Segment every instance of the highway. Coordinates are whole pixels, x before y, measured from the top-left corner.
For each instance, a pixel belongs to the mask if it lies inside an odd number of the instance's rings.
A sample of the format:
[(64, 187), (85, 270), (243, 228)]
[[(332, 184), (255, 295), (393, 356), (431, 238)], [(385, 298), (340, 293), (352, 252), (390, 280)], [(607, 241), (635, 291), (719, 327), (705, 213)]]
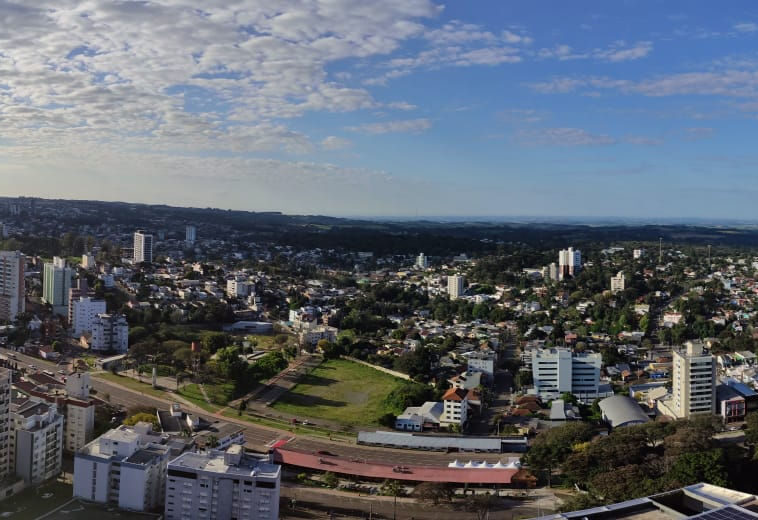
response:
[[(364, 446), (346, 442), (323, 440), (305, 436), (295, 436), (289, 432), (250, 423), (240, 419), (213, 415), (201, 409), (182, 402), (182, 408), (197, 415), (210, 422), (221, 421), (237, 424), (243, 428), (247, 447), (259, 451), (264, 451), (278, 440), (285, 439), (289, 440), (288, 447), (306, 451), (326, 451), (344, 457), (382, 463), (395, 464), (446, 466), (454, 460), (466, 461), (473, 460), (495, 462), (499, 460), (507, 461), (508, 457), (517, 457), (521, 454), (444, 453), (395, 449)], [(107, 393), (109, 403), (129, 409), (138, 406), (148, 406), (166, 410), (171, 402), (171, 394), (167, 392), (165, 400), (92, 377), (92, 385), (101, 399)], [(15, 354), (19, 369), (28, 369), (28, 365), (33, 364), (40, 370), (49, 370), (56, 372), (60, 366), (48, 361), (0, 348), (0, 355)]]

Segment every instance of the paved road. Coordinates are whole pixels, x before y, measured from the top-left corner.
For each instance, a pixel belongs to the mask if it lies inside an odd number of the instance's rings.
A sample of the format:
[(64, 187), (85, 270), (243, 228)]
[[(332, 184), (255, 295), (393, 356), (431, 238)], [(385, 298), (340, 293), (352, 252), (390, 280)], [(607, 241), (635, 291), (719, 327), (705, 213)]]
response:
[[(507, 461), (508, 457), (518, 457), (520, 454), (491, 454), (426, 452), (364, 446), (346, 442), (324, 440), (303, 436), (297, 437), (289, 432), (250, 423), (239, 419), (212, 415), (199, 408), (183, 404), (183, 408), (211, 422), (221, 420), (238, 424), (243, 428), (247, 447), (255, 450), (264, 451), (279, 439), (290, 439), (289, 447), (307, 451), (327, 451), (349, 458), (392, 464), (406, 464), (444, 466), (456, 459), (462, 461), (477, 460), (494, 462), (500, 460)], [(93, 378), (92, 385), (100, 397), (107, 393), (110, 403), (127, 408), (146, 406), (164, 409), (172, 402), (170, 394), (166, 394), (166, 398), (162, 399), (108, 382)], [(41, 370), (58, 370), (57, 364), (15, 352), (20, 370), (25, 368), (32, 363)], [(0, 354), (7, 354), (12, 351), (0, 348)]]

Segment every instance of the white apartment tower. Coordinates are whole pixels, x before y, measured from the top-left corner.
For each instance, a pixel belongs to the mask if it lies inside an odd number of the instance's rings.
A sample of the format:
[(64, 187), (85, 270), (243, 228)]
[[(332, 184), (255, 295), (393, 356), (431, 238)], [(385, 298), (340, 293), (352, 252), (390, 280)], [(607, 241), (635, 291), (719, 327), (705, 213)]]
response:
[(72, 334), (76, 339), (85, 333), (91, 333), (98, 316), (106, 313), (106, 302), (103, 300), (99, 300), (89, 297), (82, 296), (72, 302)]
[(419, 269), (426, 269), (429, 267), (429, 263), (428, 259), (423, 252), (421, 253), (420, 253), (416, 259), (415, 266)]
[(10, 471), (23, 479), (26, 484), (36, 485), (59, 475), (62, 469), (64, 416), (58, 413), (56, 405), (34, 400), (27, 397), (13, 399), (10, 407), (11, 415), (12, 432), (10, 438)]
[(461, 388), (451, 388), (446, 391), (442, 398), (443, 404), (443, 412), (440, 418), (440, 424), (449, 428), (451, 426), (462, 427), (467, 423), (468, 403), (468, 391)]
[(90, 253), (86, 253), (82, 255), (81, 267), (88, 270), (92, 270), (96, 268), (96, 263), (94, 255)]
[(464, 290), (464, 278), (459, 275), (452, 275), (447, 277), (447, 287), (450, 300), (451, 299), (456, 299), (460, 298), (463, 294)]
[(126, 353), (128, 349), (128, 337), (129, 329), (127, 319), (122, 315), (98, 314), (92, 324), (92, 328), (91, 349), (98, 351), (113, 351), (121, 353)]
[(613, 294), (625, 291), (625, 276), (623, 271), (619, 271), (616, 276), (611, 277), (610, 284), (610, 289)]
[(572, 246), (567, 249), (559, 251), (559, 261), (558, 263), (559, 271), (558, 275), (561, 280), (567, 277), (572, 277), (576, 275), (580, 272), (582, 267), (581, 254), (580, 250), (574, 250)]
[(716, 414), (716, 390), (715, 380), (716, 372), (716, 364), (711, 354), (705, 351), (702, 342), (688, 341), (684, 348), (673, 352), (672, 391), (671, 410), (677, 418), (689, 419), (692, 415), (703, 414)]
[(565, 348), (554, 348), (550, 349), (536, 349), (532, 351), (532, 368), (535, 392), (546, 400), (559, 398), (561, 394), (568, 392), (576, 396), (580, 401), (589, 402), (600, 396), (599, 388), (600, 372), (602, 365), (602, 356), (598, 353), (591, 352), (581, 353), (575, 353)]
[(233, 445), (224, 452), (215, 450), (200, 453), (186, 452), (169, 463), (166, 486), (164, 515), (167, 520), (275, 520), (279, 518), (281, 467), (270, 462), (268, 456), (254, 456), (245, 453), (242, 445)]
[(153, 235), (149, 234), (142, 230), (137, 230), (134, 235), (134, 246), (133, 259), (135, 264), (140, 263), (152, 263), (153, 259)]
[(43, 299), (47, 304), (51, 305), (55, 314), (68, 316), (68, 300), (73, 274), (73, 269), (67, 266), (65, 258), (54, 257), (52, 263), (45, 263), (43, 273)]
[(123, 425), (107, 432), (91, 442), (75, 454), (74, 469), (73, 496), (94, 502), (114, 504), (123, 509), (138, 511), (149, 511), (160, 507), (164, 504), (165, 493), (166, 473), (170, 451), (169, 447), (164, 444), (168, 437), (152, 432), (152, 425), (148, 423), (139, 423), (133, 427)]
[(19, 313), (25, 312), (25, 282), (24, 278), (25, 262), (25, 256), (18, 251), (0, 251), (0, 322), (10, 322), (14, 321)]

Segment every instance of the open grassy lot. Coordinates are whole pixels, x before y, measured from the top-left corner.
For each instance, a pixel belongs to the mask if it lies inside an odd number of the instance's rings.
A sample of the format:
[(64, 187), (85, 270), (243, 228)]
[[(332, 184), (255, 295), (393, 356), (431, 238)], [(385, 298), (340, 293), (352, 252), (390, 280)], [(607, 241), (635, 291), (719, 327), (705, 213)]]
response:
[(337, 422), (348, 425), (377, 425), (380, 417), (390, 411), (384, 404), (385, 397), (393, 390), (402, 384), (402, 380), (368, 367), (345, 360), (329, 360), (314, 369), (301, 380), (294, 388), (282, 396), (272, 407), (276, 410), (301, 417), (321, 419)]
[(215, 405), (207, 403), (200, 389), (197, 384), (193, 383), (181, 388), (178, 393), (186, 399), (207, 410), (215, 412), (222, 406), (224, 406), (233, 398), (234, 383), (214, 384), (204, 384), (205, 390), (209, 398)]
[[(92, 375), (94, 378), (101, 379), (110, 382), (150, 395), (161, 398), (169, 398), (163, 390), (154, 389), (150, 383), (142, 383), (129, 377), (113, 374), (109, 372), (101, 372)], [(147, 382), (151, 379), (147, 376), (143, 377)], [(102, 398), (104, 396), (98, 396)]]

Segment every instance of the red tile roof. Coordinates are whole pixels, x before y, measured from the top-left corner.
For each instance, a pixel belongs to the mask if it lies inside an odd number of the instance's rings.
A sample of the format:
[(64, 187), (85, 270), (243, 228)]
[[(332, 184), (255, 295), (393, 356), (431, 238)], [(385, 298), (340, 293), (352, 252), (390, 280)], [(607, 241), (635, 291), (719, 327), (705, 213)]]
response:
[(442, 398), (443, 401), (463, 401), (467, 395), (467, 391), (462, 389), (456, 388), (450, 388), (445, 393)]

